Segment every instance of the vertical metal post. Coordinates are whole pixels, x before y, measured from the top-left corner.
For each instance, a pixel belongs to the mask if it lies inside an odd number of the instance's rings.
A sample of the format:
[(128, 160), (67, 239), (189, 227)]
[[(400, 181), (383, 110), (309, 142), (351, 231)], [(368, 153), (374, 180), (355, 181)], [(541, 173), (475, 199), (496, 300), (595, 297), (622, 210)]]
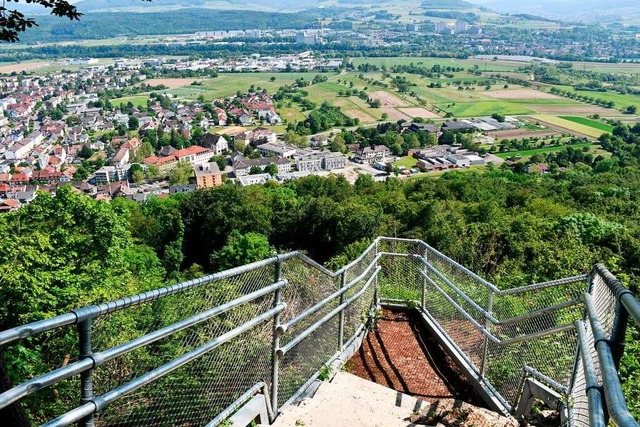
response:
[[(481, 365), (480, 372), (480, 376), (483, 377), (485, 376), (486, 368), (488, 360), (488, 338), (485, 334), (483, 345), (483, 352)], [(493, 304), (493, 300), (494, 294), (492, 290), (488, 288), (487, 313), (492, 315)], [(491, 332), (491, 323), (489, 319), (485, 319), (485, 328), (487, 332)]]
[[(338, 349), (341, 351), (343, 350), (344, 340), (344, 331), (345, 311), (345, 307), (340, 311), (339, 318), (338, 345)], [(347, 273), (348, 269), (343, 271), (341, 278), (341, 288), (344, 288), (346, 285), (347, 277)], [(345, 291), (340, 296), (340, 306), (345, 302)]]
[[(274, 420), (278, 413), (278, 397), (279, 375), (279, 357), (277, 353), (280, 345), (279, 342), (279, 335), (278, 327), (280, 323), (280, 311), (273, 316), (273, 332), (272, 355), (272, 370), (271, 393), (271, 404)], [(275, 278), (275, 282), (281, 281), (282, 269), (282, 260), (279, 259), (276, 265)], [(281, 288), (275, 291), (274, 296), (273, 307), (276, 307), (280, 303), (281, 297)]]
[[(423, 310), (426, 310), (426, 289), (427, 283), (426, 276), (424, 276), (422, 278), (422, 289), (421, 302), (421, 306)], [(423, 246), (424, 244), (424, 251), (422, 252), (422, 256), (425, 262), (428, 262), (427, 257), (427, 249), (426, 245), (422, 241), (419, 246)], [(427, 266), (423, 264), (422, 269), (423, 273), (426, 275), (427, 271)]]
[[(79, 336), (79, 358), (82, 359), (92, 356), (92, 341), (91, 337), (92, 321), (90, 317), (78, 323), (77, 328)], [(81, 373), (81, 401), (83, 404), (89, 402), (94, 398), (93, 383), (93, 367)], [(94, 427), (94, 415), (92, 414), (81, 420), (79, 424), (84, 427)]]
[[(374, 286), (373, 301), (373, 307), (376, 312), (379, 308), (379, 301), (378, 280), (378, 276), (380, 272), (376, 273), (373, 285)], [(375, 267), (376, 271), (379, 266), (378, 256), (379, 252), (379, 248), (380, 238), (377, 238), (375, 242), (375, 250), (374, 254), (376, 261)]]

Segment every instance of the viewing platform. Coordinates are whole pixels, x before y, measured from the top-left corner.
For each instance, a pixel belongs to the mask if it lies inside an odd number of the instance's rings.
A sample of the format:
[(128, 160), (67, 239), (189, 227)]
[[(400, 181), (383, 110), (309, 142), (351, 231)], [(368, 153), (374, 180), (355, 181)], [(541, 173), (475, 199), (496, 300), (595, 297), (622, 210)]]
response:
[(299, 252), (284, 254), (251, 264), (114, 301), (78, 309), (62, 315), (0, 332), (0, 350), (31, 369), (12, 372), (13, 385), (0, 392), (0, 415), (11, 424), (18, 415), (32, 423), (50, 426), (202, 426), (293, 425), (300, 426), (517, 425), (517, 420), (529, 414), (535, 401), (556, 413), (559, 426), (639, 426), (627, 406), (618, 374), (628, 322), (640, 324), (640, 304), (603, 265), (596, 264), (588, 274), (502, 290), (419, 240), (378, 238), (354, 261), (334, 273)]

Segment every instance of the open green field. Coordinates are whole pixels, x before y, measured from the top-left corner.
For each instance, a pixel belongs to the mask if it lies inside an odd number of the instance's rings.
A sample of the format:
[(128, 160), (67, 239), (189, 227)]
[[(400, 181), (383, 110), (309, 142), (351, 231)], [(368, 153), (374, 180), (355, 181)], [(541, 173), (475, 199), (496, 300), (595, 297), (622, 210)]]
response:
[[(182, 97), (196, 99), (198, 95), (203, 94), (206, 100), (211, 100), (232, 95), (239, 91), (244, 93), (247, 92), (251, 85), (265, 89), (274, 94), (280, 86), (293, 84), (299, 77), (309, 81), (319, 73), (221, 73), (217, 78), (204, 80), (202, 85), (185, 88), (181, 87), (167, 91)], [(271, 81), (272, 77), (276, 80)]]
[(640, 74), (640, 63), (611, 63), (589, 62), (572, 62), (574, 69), (581, 69), (591, 71), (601, 72), (606, 73), (617, 73)]
[(396, 167), (400, 167), (404, 166), (408, 169), (414, 168), (417, 163), (417, 160), (413, 157), (409, 156), (406, 156), (401, 159), (397, 161), (393, 164), (395, 168)]
[(570, 116), (558, 116), (562, 119), (568, 120), (577, 123), (592, 127), (609, 133), (613, 131), (613, 126), (608, 124), (582, 117)]
[(462, 168), (453, 170), (449, 170), (429, 172), (416, 174), (407, 176), (408, 180), (420, 179), (433, 178), (439, 178), (448, 173), (464, 173), (462, 174), (471, 173), (482, 173), (486, 171), (487, 167), (483, 165), (478, 165), (466, 168)]
[(534, 112), (520, 105), (504, 101), (495, 100), (491, 101), (461, 102), (453, 104), (435, 104), (441, 110), (452, 114), (456, 117), (470, 117), (489, 116), (494, 113), (498, 113), (504, 115), (526, 115)]
[(412, 63), (416, 65), (420, 65), (429, 68), (435, 65), (458, 67), (466, 69), (471, 68), (476, 65), (483, 71), (494, 71), (499, 72), (510, 71), (514, 71), (524, 64), (511, 61), (501, 61), (443, 58), (417, 57), (376, 57), (374, 58), (352, 58), (351, 61), (355, 67), (361, 64), (368, 63), (372, 65), (390, 67), (397, 65), (408, 65)]
[(630, 105), (640, 105), (640, 96), (629, 94), (620, 94), (609, 91), (605, 92), (591, 91), (582, 91), (584, 90), (577, 91), (571, 86), (556, 85), (557, 88), (584, 96), (588, 97), (592, 97), (596, 99), (601, 99), (605, 101), (613, 101), (615, 104), (615, 108), (620, 109)]
[(147, 102), (149, 98), (149, 94), (142, 94), (138, 95), (130, 96), (120, 98), (112, 99), (111, 104), (118, 107), (121, 103), (126, 104), (130, 102), (135, 106), (142, 106), (146, 108)]
[(495, 153), (496, 156), (502, 159), (506, 159), (508, 157), (512, 158), (517, 155), (519, 155), (523, 158), (527, 158), (532, 156), (536, 154), (542, 154), (554, 152), (561, 151), (568, 147), (571, 147), (575, 149), (581, 149), (585, 147), (597, 147), (597, 145), (592, 143), (580, 143), (582, 144), (561, 145), (557, 146), (545, 147), (536, 149), (516, 151)]
[[(495, 113), (506, 115), (528, 115), (597, 138), (603, 131), (610, 132), (610, 126), (585, 118), (596, 113), (604, 117), (607, 111), (620, 114), (615, 110), (607, 110), (576, 100), (556, 96), (534, 89), (512, 84), (505, 88), (502, 82), (493, 85), (487, 90), (485, 86), (488, 78), (471, 74), (466, 71), (476, 61), (432, 58), (371, 58), (373, 62), (380, 65), (384, 64), (422, 62), (426, 67), (435, 64), (460, 66), (466, 70), (455, 74), (453, 78), (433, 79), (405, 73), (400, 74), (412, 84), (406, 93), (399, 93), (394, 86), (391, 78), (385, 78), (381, 72), (362, 73), (358, 71), (335, 73), (222, 73), (216, 78), (202, 79), (201, 84), (192, 85), (193, 79), (167, 79), (168, 88), (162, 92), (187, 101), (195, 100), (202, 96), (207, 101), (231, 96), (238, 92), (246, 93), (250, 87), (267, 89), (271, 93), (275, 93), (281, 86), (293, 84), (298, 78), (310, 82), (318, 74), (326, 77), (327, 81), (305, 87), (309, 100), (316, 104), (327, 102), (339, 107), (348, 115), (366, 125), (375, 124), (386, 114), (391, 122), (400, 119), (410, 120), (414, 115), (432, 119), (437, 118), (429, 115), (429, 111), (436, 111), (443, 117), (446, 113), (459, 118), (489, 116)], [(285, 100), (278, 103), (278, 112), (288, 122), (297, 122), (305, 119), (308, 113), (295, 102)], [(640, 106), (640, 97), (633, 95), (623, 95), (593, 92), (588, 94), (595, 96), (615, 96), (617, 108), (622, 108), (622, 103)], [(341, 91), (365, 91), (367, 95), (384, 102), (382, 108), (372, 108), (367, 101), (354, 95), (344, 96)], [(124, 102), (131, 102), (135, 105), (146, 105), (148, 93), (111, 100), (114, 105)], [(369, 59), (359, 58), (353, 61), (362, 64)], [(442, 87), (428, 87), (432, 83), (440, 83)], [(469, 85), (459, 89), (459, 84), (466, 81)], [(383, 86), (371, 84), (375, 80), (382, 82)], [(569, 90), (570, 86), (558, 86)]]

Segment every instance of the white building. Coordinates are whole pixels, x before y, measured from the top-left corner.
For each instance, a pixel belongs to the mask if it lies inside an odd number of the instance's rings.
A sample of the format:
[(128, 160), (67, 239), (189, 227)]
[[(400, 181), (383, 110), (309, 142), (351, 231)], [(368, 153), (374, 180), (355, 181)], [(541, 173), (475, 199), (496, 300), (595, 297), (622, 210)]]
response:
[(124, 168), (112, 166), (105, 166), (96, 171), (94, 176), (96, 184), (104, 184), (108, 183), (121, 181), (125, 178), (129, 168)]
[(275, 156), (285, 158), (289, 158), (293, 157), (296, 153), (296, 148), (285, 144), (271, 143), (267, 143), (256, 146), (256, 150), (263, 156), (267, 157), (271, 156)]

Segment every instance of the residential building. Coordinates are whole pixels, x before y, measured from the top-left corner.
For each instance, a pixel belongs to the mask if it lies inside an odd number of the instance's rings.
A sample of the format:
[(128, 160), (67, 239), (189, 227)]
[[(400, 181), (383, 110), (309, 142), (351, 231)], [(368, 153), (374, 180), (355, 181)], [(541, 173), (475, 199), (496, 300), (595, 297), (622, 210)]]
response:
[(322, 166), (324, 170), (331, 170), (335, 169), (344, 168), (347, 164), (348, 160), (346, 156), (342, 153), (336, 152), (331, 152), (323, 154), (323, 164)]
[(241, 186), (256, 185), (263, 184), (267, 182), (272, 179), (271, 175), (267, 173), (262, 174), (246, 175), (238, 178), (238, 182)]
[(313, 154), (313, 155), (298, 156), (295, 161), (296, 167), (298, 171), (303, 172), (311, 172), (318, 171), (322, 170), (322, 162), (323, 160), (321, 156)]
[(458, 34), (467, 32), (469, 26), (467, 22), (461, 20), (457, 20), (455, 24), (455, 32)]
[(237, 160), (233, 165), (234, 173), (237, 178), (248, 175), (252, 167), (256, 166), (261, 168), (263, 172), (267, 165), (275, 163), (278, 169), (278, 174), (287, 173), (293, 171), (293, 165), (289, 159), (272, 157), (265, 157), (267, 158)]
[(223, 135), (207, 133), (203, 136), (202, 145), (206, 148), (210, 149), (214, 155), (221, 155), (229, 150), (229, 145), (227, 140)]
[(173, 154), (176, 159), (180, 162), (188, 162), (194, 165), (198, 164), (207, 163), (211, 158), (214, 154), (212, 151), (206, 148), (198, 146), (192, 146), (183, 150), (178, 150)]
[(222, 177), (223, 174), (220, 170), (218, 165), (214, 162), (209, 163), (205, 163), (194, 166), (194, 169), (196, 177), (196, 188), (200, 189), (205, 188), (210, 188), (220, 186), (223, 184)]
[(355, 157), (354, 155), (354, 160), (359, 163), (368, 164), (372, 164), (378, 162), (386, 162), (388, 157), (391, 153), (388, 147), (381, 145), (373, 147), (366, 147), (357, 151)]
[(124, 180), (128, 172), (128, 168), (124, 168), (116, 166), (104, 166), (94, 173), (94, 179), (96, 184), (105, 184), (122, 181)]

